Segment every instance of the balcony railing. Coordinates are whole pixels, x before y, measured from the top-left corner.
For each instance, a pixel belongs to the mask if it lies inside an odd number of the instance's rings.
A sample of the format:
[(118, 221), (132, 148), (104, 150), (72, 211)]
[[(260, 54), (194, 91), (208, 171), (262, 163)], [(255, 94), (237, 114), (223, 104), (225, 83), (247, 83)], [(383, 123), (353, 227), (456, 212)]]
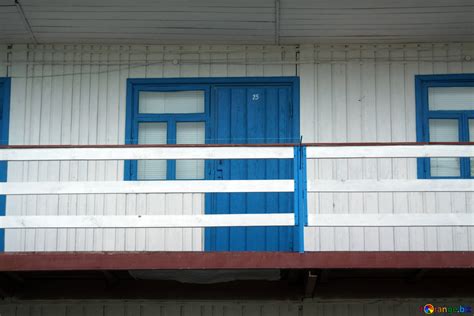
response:
[(117, 215), (101, 216), (97, 215), (71, 216), (0, 216), (0, 228), (9, 229), (48, 228), (158, 228), (280, 226), (295, 226), (296, 251), (304, 252), (304, 227), (381, 227), (474, 226), (474, 214), (464, 213), (418, 213), (376, 214), (308, 214), (308, 193), (345, 192), (474, 192), (474, 183), (473, 179), (425, 180), (318, 180), (307, 177), (306, 165), (308, 160), (319, 159), (465, 157), (474, 157), (474, 143), (398, 143), (369, 144), (308, 144), (286, 145), (218, 145), (169, 146), (151, 145), (95, 146), (8, 146), (0, 148), (0, 161), (71, 161), (102, 160), (235, 159), (293, 159), (293, 179), (263, 180), (184, 180), (162, 181), (112, 181), (60, 182), (0, 182), (0, 195), (56, 195), (79, 194), (136, 194), (167, 193), (215, 193), (290, 192), (294, 194), (294, 210), (289, 209), (286, 213), (199, 215)]

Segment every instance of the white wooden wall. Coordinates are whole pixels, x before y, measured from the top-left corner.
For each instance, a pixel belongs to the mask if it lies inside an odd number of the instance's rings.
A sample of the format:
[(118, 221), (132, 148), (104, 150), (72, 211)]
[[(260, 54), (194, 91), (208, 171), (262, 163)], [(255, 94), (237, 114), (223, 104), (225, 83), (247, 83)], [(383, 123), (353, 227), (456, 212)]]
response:
[[(251, 62), (267, 59), (280, 60), (282, 56), (281, 51), (289, 51), (286, 58), (294, 58), (295, 54), (293, 46), (287, 49), (237, 46), (165, 46), (28, 46), (16, 45), (13, 50), (12, 83), (11, 129), (10, 144), (124, 144), (126, 78), (258, 76), (295, 76), (296, 70), (295, 65), (246, 65), (241, 62), (229, 65), (228, 59), (241, 59)], [(5, 251), (29, 251), (146, 250), (203, 250), (203, 229), (197, 229), (77, 229), (39, 229), (35, 230), (7, 230)], [(176, 214), (203, 213), (203, 194), (178, 194), (150, 195), (49, 196), (9, 197), (7, 203), (7, 215), (32, 215), (137, 214), (136, 209), (141, 214)], [(68, 181), (123, 180), (123, 162), (20, 162), (9, 164), (8, 181)]]
[[(335, 46), (331, 47), (305, 46), (301, 48), (301, 59), (309, 62), (300, 66), (301, 88), (301, 128), (304, 142), (392, 142), (416, 141), (416, 125), (414, 75), (422, 74), (474, 73), (474, 62), (465, 60), (465, 56), (474, 56), (474, 45), (458, 44), (413, 45), (399, 45)], [(306, 250), (441, 250), (474, 250), (474, 230), (470, 228), (309, 228), (306, 232)], [(314, 213), (413, 213), (420, 212), (429, 213), (474, 212), (474, 195), (465, 193), (328, 193), (319, 195), (309, 194), (309, 212)], [(324, 179), (401, 179), (416, 178), (416, 159), (354, 159), (348, 160), (311, 162), (308, 166), (308, 176)]]
[[(374, 45), (302, 46), (296, 63), (297, 47), (231, 46), (77, 46), (66, 45), (32, 46), (15, 45), (11, 54), (12, 98), (10, 126), (10, 144), (123, 144), (125, 120), (125, 82), (127, 78), (140, 77), (277, 76), (301, 76), (301, 128), (304, 142), (415, 141), (415, 103), (414, 74), (474, 72), (474, 62), (465, 60), (464, 56), (474, 56), (474, 46), (470, 44), (414, 44), (410, 45)], [(203, 235), (201, 229), (156, 229), (54, 230), (7, 230), (6, 251), (123, 250), (203, 250)], [(320, 228), (307, 229), (306, 250), (474, 250), (474, 231), (463, 228)], [(203, 198), (200, 194), (168, 195), (63, 196), (9, 197), (7, 203), (7, 215), (126, 214), (179, 214), (203, 212)], [(309, 196), (310, 212), (358, 213), (387, 212), (474, 212), (474, 196), (463, 193), (416, 193), (350, 194), (340, 193)], [(123, 166), (122, 162), (18, 162), (9, 164), (9, 181), (62, 180), (66, 181), (123, 180)], [(359, 179), (416, 178), (416, 164), (414, 160), (398, 159), (326, 161), (309, 165), (308, 174), (312, 177), (328, 179)]]
[(439, 306), (459, 306), (460, 304), (472, 306), (474, 302), (470, 299), (455, 300), (449, 299), (402, 299), (398, 300), (326, 300), (322, 301), (314, 300), (306, 300), (302, 302), (270, 301), (170, 301), (63, 301), (17, 301), (0, 303), (0, 315), (5, 316), (32, 316), (37, 315), (60, 316), (151, 316), (227, 316), (272, 316), (276, 315), (285, 316), (376, 316), (380, 315), (401, 316), (416, 316), (421, 314), (419, 307), (429, 303)]

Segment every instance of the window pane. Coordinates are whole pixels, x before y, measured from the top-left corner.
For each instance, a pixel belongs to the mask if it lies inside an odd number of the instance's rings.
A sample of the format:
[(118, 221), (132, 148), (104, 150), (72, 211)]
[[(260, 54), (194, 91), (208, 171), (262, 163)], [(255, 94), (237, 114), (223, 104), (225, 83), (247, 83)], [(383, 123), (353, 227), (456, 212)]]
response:
[(141, 91), (139, 94), (139, 113), (146, 113), (162, 114), (167, 113), (204, 113), (204, 91), (189, 91), (167, 92), (157, 92)]
[[(176, 128), (176, 133), (177, 137), (176, 144), (205, 144), (205, 122), (178, 122)], [(176, 160), (176, 179), (204, 179), (204, 160)]]
[[(473, 142), (474, 140), (474, 119), (470, 119), (469, 122), (469, 133), (470, 141)], [(474, 158), (472, 158), (470, 159), (471, 163), (471, 177), (474, 177)]]
[(429, 89), (429, 106), (430, 110), (474, 110), (474, 87), (434, 87)]
[[(454, 119), (430, 119), (429, 124), (430, 142), (459, 142), (459, 137), (458, 120)], [(460, 158), (430, 158), (431, 170), (431, 176), (446, 176), (444, 177), (453, 176), (460, 176)]]
[[(139, 126), (138, 137), (139, 135), (138, 144), (167, 144), (167, 123), (159, 123), (140, 123)], [(139, 160), (137, 164), (137, 178), (140, 180), (159, 180), (166, 179), (167, 167), (166, 160)]]

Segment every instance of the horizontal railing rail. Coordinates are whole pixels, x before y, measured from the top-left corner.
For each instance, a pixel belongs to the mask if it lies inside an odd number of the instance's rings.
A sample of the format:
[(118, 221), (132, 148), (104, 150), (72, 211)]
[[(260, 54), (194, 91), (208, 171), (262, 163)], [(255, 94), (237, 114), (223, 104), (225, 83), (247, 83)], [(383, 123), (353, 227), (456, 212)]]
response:
[[(77, 161), (128, 160), (233, 159), (295, 159), (294, 145), (277, 144), (256, 146), (251, 145), (239, 146), (232, 145), (224, 146), (155, 145), (56, 146), (0, 146), (0, 161)], [(112, 215), (36, 216), (0, 216), (0, 228), (12, 229), (37, 228), (187, 228), (220, 227), (295, 226), (298, 219), (298, 210), (289, 208), (286, 213), (246, 214), (164, 215)], [(192, 180), (152, 181), (107, 181), (9, 182), (0, 183), (0, 195), (59, 195), (82, 194), (125, 194), (214, 193), (295, 192), (295, 179), (276, 179), (274, 180)]]
[[(443, 143), (387, 143), (333, 144), (307, 144), (307, 159), (350, 159), (373, 158), (437, 158), (460, 157), (474, 157), (474, 142), (455, 143), (445, 142)], [(407, 210), (398, 210), (396, 214), (388, 210), (383, 210), (376, 214), (365, 213), (361, 210), (347, 214), (330, 214), (326, 213), (308, 214), (308, 227), (437, 227), (474, 226), (474, 214), (464, 213), (435, 213), (420, 209), (416, 214)], [(308, 193), (375, 193), (398, 192), (474, 192), (474, 179), (448, 179), (444, 180), (438, 179), (375, 179), (373, 180), (309, 180), (307, 189)]]
[[(0, 146), (0, 161), (36, 161), (85, 160), (148, 160), (171, 159), (175, 160), (186, 159), (294, 159), (293, 144), (224, 144), (220, 145), (212, 144), (202, 144), (200, 145), (69, 145), (22, 145)], [(297, 145), (307, 147), (307, 159), (382, 158), (424, 158), (463, 157), (474, 157), (474, 142), (462, 142), (458, 143), (448, 142), (422, 143), (412, 142), (397, 143), (305, 143)]]
[(474, 214), (462, 213), (451, 214), (449, 213), (408, 213), (406, 210), (405, 213), (391, 214), (369, 214), (365, 213), (341, 214), (308, 214), (308, 226), (321, 227), (441, 227), (464, 226), (474, 226)]
[(59, 195), (82, 194), (138, 194), (171, 193), (220, 193), (289, 192), (294, 194), (294, 208), (285, 213), (245, 214), (163, 215), (136, 215), (4, 216), (0, 216), (0, 228), (9, 229), (42, 228), (168, 228), (266, 226), (295, 226), (296, 251), (304, 251), (304, 227), (391, 227), (474, 226), (474, 214), (464, 213), (426, 213), (426, 209), (410, 214), (407, 209), (397, 213), (382, 213), (374, 214), (362, 213), (340, 214), (326, 213), (308, 214), (308, 194), (335, 193), (431, 192), (474, 192), (474, 181), (470, 179), (431, 180), (423, 179), (325, 180), (307, 179), (306, 165), (308, 160), (321, 159), (407, 158), (474, 157), (474, 143), (350, 143), (338, 144), (321, 143), (317, 144), (182, 145), (101, 145), (63, 146), (59, 145), (35, 146), (0, 146), (0, 161), (89, 161), (132, 160), (231, 159), (293, 159), (293, 179), (257, 180), (203, 180), (137, 181), (6, 182), (0, 183), (0, 195)]
[(308, 192), (364, 192), (368, 193), (375, 192), (471, 192), (474, 188), (474, 182), (470, 179), (449, 179), (449, 181), (431, 180), (426, 179), (422, 180), (416, 180), (406, 179), (404, 180), (394, 179), (392, 180), (310, 180), (308, 184)]
[(112, 228), (193, 228), (216, 227), (234, 227), (243, 226), (247, 227), (266, 226), (294, 226), (294, 215), (290, 213), (275, 213), (273, 214), (226, 214), (218, 215), (214, 214), (198, 215), (136, 215), (86, 216), (8, 216), (3, 219), (3, 227), (6, 228)]
[(174, 146), (149, 146), (145, 147), (138, 145), (124, 145), (124, 147), (112, 146), (101, 147), (97, 146), (69, 147), (48, 147), (34, 146), (28, 147), (16, 146), (0, 147), (0, 161), (4, 160), (13, 161), (52, 161), (69, 160), (73, 161), (78, 160), (169, 160), (206, 159), (294, 159), (293, 146), (267, 146), (263, 147), (249, 146), (208, 146), (192, 147), (186, 146), (182, 147)]
[(294, 180), (176, 180), (168, 181), (164, 180), (162, 181), (90, 181), (78, 182), (74, 181), (68, 182), (8, 182), (0, 183), (0, 195), (26, 195), (77, 194), (124, 194), (129, 193), (134, 194), (149, 193), (218, 193), (285, 192), (294, 192)]

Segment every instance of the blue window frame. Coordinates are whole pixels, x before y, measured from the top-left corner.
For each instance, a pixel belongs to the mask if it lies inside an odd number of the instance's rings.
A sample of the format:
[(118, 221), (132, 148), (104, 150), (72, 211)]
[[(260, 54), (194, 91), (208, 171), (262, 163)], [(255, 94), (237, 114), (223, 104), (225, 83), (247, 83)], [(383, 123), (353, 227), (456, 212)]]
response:
[[(208, 131), (209, 127), (209, 107), (210, 89), (208, 85), (197, 84), (193, 83), (186, 84), (186, 83), (177, 84), (170, 80), (128, 79), (127, 82), (126, 135), (125, 139), (127, 144), (138, 144), (139, 124), (155, 122), (158, 123), (166, 123), (167, 128), (166, 139), (166, 144), (177, 144), (177, 124), (184, 122), (201, 122), (205, 123), (205, 135), (209, 135)], [(192, 91), (204, 91), (204, 111), (200, 113), (140, 113), (139, 106), (139, 94), (146, 91), (153, 92), (169, 92)], [(137, 180), (138, 174), (138, 165), (137, 161), (125, 161), (125, 180)], [(176, 160), (168, 160), (166, 163), (166, 180), (176, 180)]]
[[(10, 78), (0, 78), (0, 145), (8, 145), (9, 139), (8, 135), (9, 133), (10, 93), (10, 89), (11, 83)], [(7, 182), (7, 161), (0, 161), (0, 182)], [(6, 196), (1, 194), (0, 199), (0, 216), (5, 216), (6, 206)], [(0, 252), (3, 252), (5, 243), (4, 234), (4, 230), (0, 228)]]
[[(461, 104), (457, 110), (454, 106), (448, 109), (431, 109), (433, 101), (429, 98), (429, 88), (447, 88), (474, 87), (474, 74), (451, 74), (449, 75), (419, 75), (415, 77), (416, 101), (417, 129), (417, 142), (426, 142), (433, 141), (433, 137), (430, 137), (430, 123), (452, 123), (457, 124), (457, 141), (462, 142), (472, 141), (474, 137), (471, 133), (474, 120), (474, 110), (468, 109), (464, 109)], [(428, 158), (420, 158), (418, 161), (418, 178), (440, 178), (444, 179), (455, 178), (463, 178), (470, 179), (474, 178), (471, 166), (474, 162), (469, 158), (459, 158), (459, 175), (440, 176), (432, 175), (432, 160)]]

